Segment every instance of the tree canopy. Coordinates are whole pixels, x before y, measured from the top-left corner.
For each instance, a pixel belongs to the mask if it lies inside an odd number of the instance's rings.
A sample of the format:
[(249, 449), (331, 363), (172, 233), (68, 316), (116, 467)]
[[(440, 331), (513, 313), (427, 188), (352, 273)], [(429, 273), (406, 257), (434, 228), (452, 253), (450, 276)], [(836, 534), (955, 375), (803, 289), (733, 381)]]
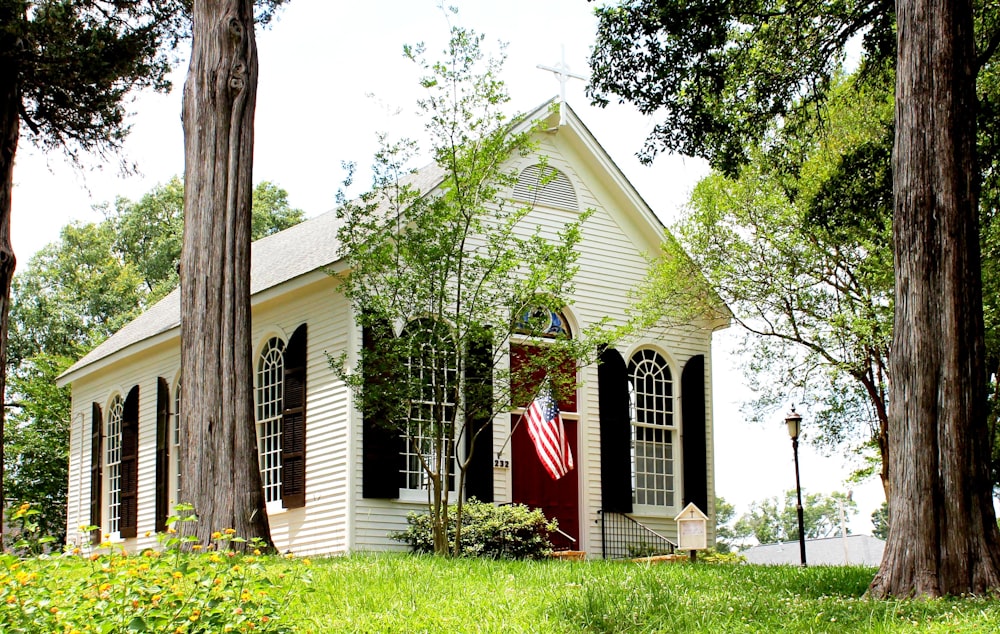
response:
[[(10, 292), (16, 261), (10, 241), (11, 197), (16, 150), (21, 137), (46, 150), (59, 149), (78, 163), (83, 153), (92, 152), (104, 157), (118, 152), (129, 128), (126, 120), (128, 97), (141, 89), (169, 90), (166, 76), (179, 43), (191, 33), (188, 24), (192, 0), (138, 0), (130, 3), (113, 0), (0, 0), (0, 394), (6, 394), (7, 348)], [(266, 24), (284, 0), (258, 0), (256, 20)], [(0, 437), (4, 436), (4, 409), (0, 409)]]
[(707, 158), (713, 167), (729, 175), (749, 160), (749, 149), (765, 138), (776, 120), (791, 126), (808, 125), (812, 108), (825, 97), (841, 67), (847, 44), (862, 33), (866, 64), (876, 68), (895, 56), (894, 4), (886, 0), (872, 0), (855, 2), (763, 0), (748, 2), (716, 2), (712, 0), (627, 0), (598, 8), (597, 42), (591, 57), (592, 76), (589, 90), (597, 103), (607, 103), (616, 97), (659, 119), (640, 154), (647, 161), (663, 150)]
[[(977, 225), (979, 182), (976, 148), (991, 138), (995, 122), (982, 122), (989, 135), (977, 137), (977, 114), (992, 111), (995, 101), (976, 86), (980, 78), (989, 79), (1000, 38), (1000, 24), (993, 5), (962, 0), (840, 3), (821, 0), (799, 3), (771, 0), (747, 3), (676, 2), (672, 0), (627, 0), (599, 10), (598, 43), (594, 50), (591, 93), (600, 104), (614, 95), (661, 119), (641, 153), (648, 161), (665, 148), (703, 157), (724, 174), (733, 178), (761, 149), (776, 173), (799, 179), (804, 175), (803, 153), (781, 141), (788, 136), (821, 140), (827, 120), (817, 114), (833, 94), (849, 42), (861, 37), (861, 80), (880, 80), (887, 72), (896, 77), (892, 164), (894, 273), (893, 338), (888, 350), (888, 462), (886, 475), (892, 518), (886, 557), (872, 587), (874, 596), (979, 592), (1000, 586), (1000, 549), (985, 469), (989, 460), (985, 378), (989, 369), (984, 344), (981, 250), (982, 235)], [(841, 192), (867, 196), (867, 215), (851, 210), (844, 218), (877, 217), (878, 187), (860, 187), (840, 179)], [(887, 155), (884, 143), (870, 146), (869, 159)], [(943, 20), (925, 20), (928, 14), (948, 17)]]
[[(737, 518), (732, 531), (737, 540), (752, 538), (762, 545), (799, 539), (796, 490), (786, 491), (782, 499), (774, 497), (752, 502), (748, 511)], [(842, 524), (858, 513), (857, 505), (850, 496), (840, 492), (834, 492), (829, 495), (819, 493), (803, 494), (803, 526), (806, 539), (813, 539), (833, 536), (841, 530)]]

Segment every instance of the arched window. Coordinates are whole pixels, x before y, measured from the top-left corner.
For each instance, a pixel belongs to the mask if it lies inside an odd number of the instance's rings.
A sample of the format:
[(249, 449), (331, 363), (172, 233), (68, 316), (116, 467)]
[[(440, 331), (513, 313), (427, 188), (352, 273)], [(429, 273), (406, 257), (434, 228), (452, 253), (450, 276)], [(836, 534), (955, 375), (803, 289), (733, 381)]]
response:
[(281, 454), (282, 446), (281, 431), (284, 385), (284, 355), (285, 343), (280, 337), (271, 337), (264, 345), (258, 360), (256, 394), (258, 452), (262, 480), (266, 502), (275, 502), (281, 500)]
[(108, 486), (108, 532), (122, 538), (136, 537), (138, 485), (138, 442), (139, 388), (135, 385), (124, 400), (119, 393), (114, 396), (110, 404), (106, 424), (106, 471)]
[(676, 480), (675, 475), (675, 448), (674, 385), (669, 365), (662, 355), (651, 349), (643, 349), (633, 355), (628, 366), (630, 401), (630, 416), (632, 427), (632, 464), (633, 500), (636, 505), (671, 507), (675, 505)]
[(259, 462), (266, 503), (279, 503), (283, 509), (305, 507), (306, 427), (307, 324), (303, 323), (295, 330), (287, 343), (280, 337), (270, 337), (263, 346), (257, 363), (255, 396)]
[(572, 333), (567, 319), (562, 310), (555, 310), (539, 304), (528, 309), (520, 315), (514, 330), (520, 334), (545, 338), (561, 338), (572, 339)]
[(411, 321), (402, 334), (408, 345), (406, 368), (408, 378), (410, 409), (403, 464), (403, 490), (426, 490), (429, 485), (428, 476), (420, 458), (434, 470), (440, 453), (452, 456), (451, 464), (443, 465), (442, 475), (447, 475), (450, 490), (454, 488), (455, 459), (455, 421), (457, 401), (457, 361), (453, 341), (446, 325), (428, 318)]
[(181, 485), (181, 458), (180, 425), (181, 387), (180, 377), (178, 377), (173, 396), (173, 412), (171, 430), (171, 445), (170, 449), (171, 459), (171, 498), (175, 504), (182, 502), (180, 495)]
[(108, 533), (118, 533), (121, 519), (121, 490), (122, 430), (124, 411), (124, 401), (120, 395), (116, 394), (109, 405), (107, 417), (105, 438), (106, 450), (106, 469), (108, 484)]

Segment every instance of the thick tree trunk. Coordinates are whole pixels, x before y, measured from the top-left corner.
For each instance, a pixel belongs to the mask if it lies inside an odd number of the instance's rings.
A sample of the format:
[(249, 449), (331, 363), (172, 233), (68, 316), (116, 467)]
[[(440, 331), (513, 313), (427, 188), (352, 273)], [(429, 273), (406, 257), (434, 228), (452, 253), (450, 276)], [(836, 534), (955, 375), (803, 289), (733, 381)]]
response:
[[(10, 289), (16, 263), (10, 239), (10, 223), (12, 207), (13, 168), (19, 136), (19, 111), (21, 103), (19, 78), (20, 66), (17, 36), (12, 28), (0, 31), (0, 512), (3, 508), (5, 499), (3, 485), (4, 463), (5, 417), (7, 358)], [(8, 4), (0, 4), (0, 24), (10, 25), (23, 20), (24, 7), (17, 2), (13, 7)], [(0, 524), (0, 550), (3, 550), (3, 528)]]
[(983, 322), (976, 198), (975, 109), (972, 9), (970, 0), (897, 0), (898, 52), (894, 161), (896, 290), (894, 336), (890, 359), (890, 529), (883, 563), (870, 588), (873, 596), (934, 596), (983, 592), (1000, 587), (1000, 545), (988, 478), (989, 446), (986, 427)]
[(239, 536), (271, 542), (259, 469), (253, 405), (250, 327), (250, 252), (253, 128), (258, 67), (251, 0), (196, 0), (194, 4), (192, 56), (184, 91), (185, 181), (185, 218), (181, 269), (182, 379), (181, 420), (184, 450), (182, 499), (193, 504), (199, 519), (193, 531), (206, 543), (212, 531), (233, 528)]

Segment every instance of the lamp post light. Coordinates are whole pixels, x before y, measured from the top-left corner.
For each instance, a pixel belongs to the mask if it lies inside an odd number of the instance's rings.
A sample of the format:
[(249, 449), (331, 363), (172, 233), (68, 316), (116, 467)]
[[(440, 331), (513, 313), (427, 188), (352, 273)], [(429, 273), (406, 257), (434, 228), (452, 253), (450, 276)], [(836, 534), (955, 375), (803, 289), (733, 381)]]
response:
[(798, 449), (798, 439), (801, 429), (802, 416), (796, 412), (793, 404), (790, 412), (786, 415), (785, 420), (792, 442), (795, 468), (797, 501), (797, 514), (799, 538), (801, 567), (807, 567), (804, 528), (803, 511), (799, 470)]

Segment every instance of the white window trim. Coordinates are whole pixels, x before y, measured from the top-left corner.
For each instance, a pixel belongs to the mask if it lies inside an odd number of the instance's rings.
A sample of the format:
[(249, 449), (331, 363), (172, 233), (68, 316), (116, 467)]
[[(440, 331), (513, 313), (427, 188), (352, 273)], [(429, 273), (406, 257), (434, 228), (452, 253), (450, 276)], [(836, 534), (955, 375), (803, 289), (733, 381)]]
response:
[[(627, 363), (630, 367), (636, 356), (648, 350), (654, 352), (662, 359), (670, 373), (671, 391), (670, 425), (637, 425), (635, 409), (633, 374), (629, 370), (630, 430), (630, 452), (633, 504), (633, 514), (639, 516), (673, 518), (680, 509), (680, 498), (682, 494), (680, 441), (679, 424), (678, 373), (668, 355), (658, 349), (650, 347), (642, 347), (635, 350), (629, 355)], [(670, 464), (672, 468), (671, 504), (662, 505), (641, 503), (637, 502), (637, 492), (635, 432), (637, 427), (663, 430), (669, 435), (671, 452)]]
[[(404, 462), (402, 474), (405, 479), (404, 485), (399, 488), (399, 500), (427, 503), (429, 493), (431, 489), (429, 481), (419, 488), (411, 488), (407, 485), (411, 474), (417, 474), (424, 482), (427, 477), (427, 471), (418, 465), (419, 471), (409, 471), (409, 464), (410, 457), (417, 456), (412, 451), (410, 435), (405, 433), (403, 457)], [(459, 478), (459, 471), (458, 464), (463, 458), (463, 451), (456, 439), (452, 437), (452, 458), (453, 464), (452, 475), (456, 488)], [(459, 394), (457, 402), (446, 402), (443, 406), (452, 408), (456, 416), (462, 411), (460, 407), (463, 395)], [(460, 384), (458, 374), (457, 359), (454, 367), (445, 368), (446, 380), (448, 375), (453, 375), (456, 382), (456, 386)], [(442, 404), (424, 400), (422, 404), (435, 408)], [(457, 495), (457, 489), (449, 486), (449, 496)], [(411, 361), (407, 359), (407, 372), (411, 372)], [(456, 436), (461, 424), (456, 420), (455, 428)], [(413, 420), (411, 416), (410, 427), (422, 421)], [(421, 320), (413, 320), (411, 324), (416, 323)], [(406, 333), (406, 326), (402, 332)], [(425, 369), (422, 364), (420, 369)]]
[(181, 466), (180, 420), (181, 388), (180, 376), (178, 376), (170, 394), (171, 414), (168, 432), (169, 436), (168, 455), (169, 466), (168, 485), (168, 502), (167, 517), (176, 515), (176, 505), (182, 502), (180, 498)]
[[(273, 335), (266, 338), (257, 356), (255, 376), (255, 427), (257, 435), (258, 458), (267, 514), (273, 514), (283, 510), (281, 495), (282, 474), (281, 465), (281, 447), (283, 396), (284, 353), (287, 343), (281, 336)], [(265, 355), (277, 354), (277, 361), (270, 363), (268, 368), (264, 369)], [(278, 431), (268, 436), (263, 436), (264, 430), (270, 425)], [(277, 462), (269, 468), (265, 466), (265, 456), (269, 456)], [(263, 385), (266, 378), (273, 378), (274, 384)], [(268, 482), (269, 471), (271, 475), (276, 475), (276, 481)], [(271, 495), (277, 495), (274, 499), (268, 499), (269, 491)], [(275, 443), (269, 447), (265, 445), (270, 441)]]
[[(121, 466), (124, 414), (124, 406), (125, 402), (121, 395), (116, 393), (109, 402), (108, 409), (108, 414), (105, 419), (104, 471), (106, 484), (105, 489), (107, 514), (106, 519), (106, 533), (112, 541), (120, 541), (121, 503)], [(113, 451), (117, 451), (117, 460), (113, 456)], [(113, 424), (117, 424), (117, 431), (112, 429)]]

